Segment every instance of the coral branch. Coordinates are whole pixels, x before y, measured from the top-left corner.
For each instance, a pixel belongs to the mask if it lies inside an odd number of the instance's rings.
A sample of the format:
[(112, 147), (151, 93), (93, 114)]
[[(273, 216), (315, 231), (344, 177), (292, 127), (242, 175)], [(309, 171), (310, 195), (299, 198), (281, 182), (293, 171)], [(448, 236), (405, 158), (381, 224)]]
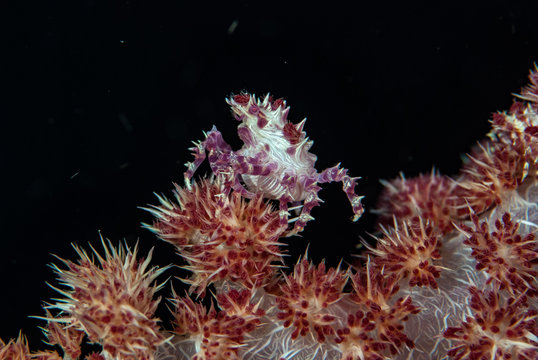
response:
[[(174, 200), (157, 195), (158, 204), (146, 208), (156, 219), (145, 227), (176, 249), (190, 274), (184, 281), (190, 286), (182, 297), (172, 291), (172, 330), (164, 330), (155, 314), (160, 299), (154, 296), (164, 286), (154, 282), (167, 268), (150, 267), (151, 251), (145, 259), (137, 259), (138, 247), (114, 246), (103, 241), (104, 256), (92, 248), (92, 255), (74, 244), (80, 259), (76, 262), (60, 259), (67, 267), (52, 266), (62, 287), (56, 289), (62, 297), (45, 306), (45, 333), (49, 345), (60, 347), (63, 357), (54, 351), (30, 352), (25, 336), (0, 343), (0, 360), (76, 360), (84, 356), (84, 343), (100, 345), (100, 351), (87, 354), (85, 360), (300, 360), (340, 359), (345, 360), (480, 360), (538, 360), (538, 241), (536, 235), (538, 227), (538, 76), (536, 70), (519, 98), (528, 102), (515, 102), (508, 112), (494, 114), (488, 140), (481, 141), (468, 155), (459, 174), (451, 179), (432, 170), (431, 174), (382, 182), (386, 186), (379, 202), (379, 232), (373, 235), (376, 245), (364, 243), (367, 252), (358, 256), (364, 262), (351, 269), (326, 268), (324, 261), (317, 265), (304, 257), (288, 272), (280, 238), (300, 233), (312, 218), (312, 210), (322, 202), (318, 195), (323, 183), (340, 182), (352, 207), (355, 221), (363, 214), (361, 199), (355, 192), (356, 180), (340, 164), (318, 172), (303, 122), (296, 124), (287, 120), (289, 109), (283, 99), (273, 100), (269, 95), (260, 100), (245, 92), (226, 99), (238, 124), (238, 134), (244, 146), (234, 151), (215, 127), (191, 148), (194, 160), (186, 166), (184, 187), (175, 185)], [(192, 182), (195, 172), (207, 158), (213, 175)], [(290, 211), (297, 211), (296, 218), (290, 218)]]
[[(153, 296), (163, 285), (151, 286), (151, 283), (169, 267), (148, 269), (151, 258), (151, 252), (144, 261), (136, 260), (137, 247), (132, 251), (127, 247), (114, 248), (110, 243), (106, 245), (103, 239), (104, 257), (92, 248), (99, 264), (96, 264), (84, 250), (74, 245), (75, 250), (80, 257), (78, 263), (60, 259), (68, 266), (68, 270), (63, 270), (53, 265), (61, 284), (70, 289), (66, 290), (56, 289), (65, 297), (54, 304), (47, 306), (47, 309), (55, 309), (61, 311), (57, 316), (45, 318), (50, 322), (62, 324), (61, 328), (53, 324), (48, 331), (49, 339), (61, 345), (72, 343), (73, 336), (80, 338), (69, 330), (84, 332), (92, 342), (101, 344), (106, 357), (112, 357), (118, 359), (154, 359), (154, 353), (157, 347), (165, 342), (166, 338), (161, 332), (154, 314), (160, 299), (154, 300)], [(67, 346), (63, 351), (73, 354), (70, 350), (72, 346)]]

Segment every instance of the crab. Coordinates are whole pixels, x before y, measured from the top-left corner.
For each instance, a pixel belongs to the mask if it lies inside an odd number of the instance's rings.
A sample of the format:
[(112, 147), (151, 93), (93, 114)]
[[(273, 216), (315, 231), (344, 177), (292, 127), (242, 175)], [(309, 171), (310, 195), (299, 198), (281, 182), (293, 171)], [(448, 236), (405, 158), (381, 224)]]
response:
[[(310, 212), (323, 201), (317, 196), (321, 188), (319, 184), (334, 182), (341, 182), (353, 210), (353, 221), (357, 221), (364, 211), (361, 201), (363, 197), (356, 194), (354, 189), (358, 178), (349, 177), (348, 170), (337, 165), (318, 172), (314, 166), (317, 159), (316, 155), (308, 152), (314, 142), (307, 138), (303, 129), (306, 119), (296, 124), (287, 120), (289, 110), (284, 99), (275, 100), (268, 94), (261, 100), (246, 92), (229, 97), (226, 101), (231, 107), (234, 117), (239, 121), (238, 134), (244, 144), (241, 149), (234, 151), (214, 125), (205, 135), (205, 140), (193, 142), (195, 146), (189, 149), (193, 153), (194, 161), (186, 163), (187, 169), (184, 174), (186, 188), (190, 188), (190, 181), (198, 168), (207, 157), (211, 170), (223, 185), (224, 192), (236, 191), (246, 198), (253, 198), (260, 193), (264, 198), (279, 201), (279, 220), (281, 225), (286, 227), (294, 223), (286, 233), (290, 236), (301, 232), (308, 221), (313, 219)], [(290, 210), (297, 210), (297, 217), (290, 219)]]

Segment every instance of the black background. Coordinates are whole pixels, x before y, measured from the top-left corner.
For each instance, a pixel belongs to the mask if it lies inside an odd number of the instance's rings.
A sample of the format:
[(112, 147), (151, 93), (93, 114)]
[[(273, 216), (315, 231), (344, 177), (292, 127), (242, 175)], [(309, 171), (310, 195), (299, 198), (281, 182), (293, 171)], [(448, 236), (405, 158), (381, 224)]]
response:
[[(537, 2), (533, 1), (507, 2), (441, 2), (437, 5), (408, 2), (323, 2), (319, 5), (254, 1), (219, 2), (167, 1), (116, 1), (76, 0), (68, 1), (18, 1), (2, 13), (3, 59), (9, 62), (3, 68), (1, 176), (2, 180), (0, 288), (0, 338), (16, 337), (20, 328), (27, 334), (34, 349), (42, 348), (38, 326), (44, 323), (27, 315), (43, 315), (40, 304), (56, 295), (44, 282), (54, 283), (51, 253), (75, 259), (70, 243), (100, 247), (98, 231), (116, 243), (123, 238), (131, 246), (138, 238), (144, 253), (155, 245), (155, 264), (164, 265), (179, 259), (171, 248), (140, 227), (140, 221), (151, 222), (151, 216), (136, 207), (155, 202), (152, 191), (169, 195), (173, 181), (182, 182), (183, 163), (191, 159), (187, 147), (215, 124), (236, 150), (241, 146), (224, 97), (242, 90), (285, 98), (291, 107), (290, 120), (297, 122), (307, 117), (305, 129), (315, 143), (311, 151), (317, 155), (319, 171), (340, 162), (355, 176), (362, 176), (356, 191), (365, 196), (365, 207), (372, 209), (381, 188), (377, 179), (428, 172), (434, 165), (447, 175), (458, 171), (461, 155), (487, 133), (490, 113), (510, 107), (513, 92), (519, 91), (538, 56)], [(338, 183), (326, 186), (319, 195), (327, 202), (312, 212), (317, 220), (309, 224), (302, 237), (288, 240), (292, 263), (309, 246), (309, 254), (317, 263), (324, 257), (330, 265), (336, 265), (341, 257), (350, 260), (360, 237), (373, 230), (374, 216), (368, 213), (357, 223), (350, 222), (351, 209)]]

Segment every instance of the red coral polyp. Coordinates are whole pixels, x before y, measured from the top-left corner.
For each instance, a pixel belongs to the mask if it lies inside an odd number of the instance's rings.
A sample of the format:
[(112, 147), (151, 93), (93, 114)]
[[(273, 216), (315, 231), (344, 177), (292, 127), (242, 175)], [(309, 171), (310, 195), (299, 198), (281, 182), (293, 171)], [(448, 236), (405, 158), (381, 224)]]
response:
[(501, 292), (497, 290), (489, 291), (482, 291), (472, 286), (469, 290), (471, 294), (469, 301), (472, 313), (463, 320), (459, 326), (447, 328), (442, 335), (446, 338), (452, 340), (453, 345), (447, 353), (453, 360), (474, 359), (502, 359), (533, 360), (538, 358), (538, 348), (536, 320), (537, 315), (536, 311), (527, 309), (526, 296), (512, 297), (505, 300), (501, 299)]
[(466, 217), (469, 213), (469, 207), (479, 215), (492, 207), (506, 202), (517, 188), (522, 184), (526, 174), (525, 159), (518, 152), (506, 145), (498, 142), (486, 142), (478, 145), (472, 151), (462, 169), (461, 174), (457, 180), (458, 186), (453, 193), (453, 197), (460, 200), (455, 205), (459, 217)]
[(422, 218), (418, 218), (416, 222), (403, 222), (403, 224), (399, 224), (395, 221), (394, 228), (384, 229), (382, 237), (377, 238), (376, 248), (374, 248), (365, 243), (365, 245), (374, 256), (372, 261), (375, 268), (384, 274), (388, 277), (392, 277), (397, 281), (403, 279), (407, 279), (410, 286), (429, 286), (437, 290), (438, 286), (436, 279), (440, 276), (441, 267), (435, 263), (441, 258), (440, 251), (440, 235), (436, 229), (429, 223), (424, 224)]
[(259, 304), (251, 303), (253, 293), (247, 290), (240, 291), (232, 290), (227, 293), (220, 294), (218, 298), (221, 310), (217, 312), (212, 303), (208, 310), (202, 304), (196, 303), (188, 297), (178, 297), (174, 292), (172, 301), (175, 305), (174, 316), (174, 332), (193, 343), (196, 352), (190, 359), (209, 360), (232, 359), (241, 359), (239, 352), (240, 348), (245, 346), (245, 338), (260, 326), (262, 317), (265, 313), (259, 308)]
[(201, 180), (192, 184), (190, 188), (183, 188), (176, 185), (175, 195), (176, 203), (159, 196), (160, 206), (153, 206), (147, 209), (157, 217), (153, 225), (145, 225), (162, 239), (175, 245), (180, 255), (187, 261), (188, 265), (184, 267), (193, 273), (192, 278), (184, 280), (191, 285), (191, 290), (203, 295), (207, 286), (216, 281), (225, 279), (237, 282), (248, 288), (263, 287), (271, 280), (282, 257), (278, 240), (286, 228), (280, 225), (278, 213), (272, 209), (271, 204), (264, 202), (261, 195), (249, 200), (243, 198), (236, 192), (225, 195), (220, 184), (215, 178)]
[(326, 337), (334, 334), (334, 325), (335, 317), (326, 309), (343, 298), (343, 289), (348, 280), (349, 272), (333, 268), (326, 270), (324, 262), (315, 267), (306, 257), (297, 263), (292, 274), (284, 276), (284, 282), (281, 286), (282, 295), (276, 299), (280, 311), (277, 315), (278, 319), (282, 321), (285, 328), (292, 326), (296, 329), (291, 334), (292, 339), (314, 332), (319, 342), (324, 342)]
[(169, 267), (148, 269), (151, 258), (151, 252), (145, 260), (137, 260), (137, 246), (131, 251), (127, 246), (115, 248), (110, 244), (106, 245), (103, 240), (105, 254), (104, 258), (92, 248), (94, 254), (98, 261), (97, 265), (84, 250), (74, 246), (81, 259), (78, 263), (62, 260), (68, 267), (66, 271), (54, 266), (60, 282), (71, 290), (57, 290), (66, 297), (46, 308), (60, 310), (58, 317), (49, 316), (47, 320), (63, 325), (49, 327), (48, 334), (52, 342), (65, 346), (64, 351), (72, 350), (78, 352), (78, 341), (82, 340), (80, 333), (85, 331), (90, 341), (101, 344), (105, 355), (119, 360), (142, 359), (153, 359), (156, 348), (166, 341), (165, 336), (160, 332), (159, 321), (154, 315), (160, 299), (154, 300), (154, 295), (163, 285), (152, 286), (156, 278)]
[(399, 178), (389, 181), (382, 181), (384, 189), (379, 199), (376, 212), (379, 213), (379, 224), (386, 226), (391, 226), (396, 218), (398, 222), (412, 222), (418, 224), (419, 218), (428, 221), (443, 233), (447, 233), (453, 230), (452, 222), (456, 215), (452, 203), (452, 192), (456, 184), (449, 177), (440, 175), (433, 170), (429, 175), (421, 175), (406, 179), (402, 173)]
[(392, 298), (399, 290), (394, 277), (384, 277), (376, 270), (370, 267), (369, 259), (367, 265), (351, 276), (353, 291), (350, 298), (357, 306), (358, 310), (348, 315), (347, 322), (344, 327), (337, 329), (335, 342), (340, 346), (343, 360), (386, 359), (380, 355), (388, 353), (395, 355), (402, 346), (414, 348), (414, 343), (404, 332), (404, 322), (408, 320), (409, 315), (418, 313), (419, 309), (413, 304), (410, 297), (400, 297), (395, 302)]
[(511, 295), (524, 293), (528, 296), (538, 296), (538, 284), (536, 278), (538, 274), (538, 244), (535, 233), (520, 233), (520, 224), (512, 220), (509, 213), (504, 213), (501, 219), (495, 221), (492, 231), (487, 221), (480, 222), (478, 217), (474, 212), (471, 216), (474, 227), (462, 225), (461, 230), (467, 238), (464, 243), (472, 248), (472, 256), (477, 260), (476, 269), (486, 271), (489, 276), (488, 283), (495, 281), (501, 289), (506, 289)]

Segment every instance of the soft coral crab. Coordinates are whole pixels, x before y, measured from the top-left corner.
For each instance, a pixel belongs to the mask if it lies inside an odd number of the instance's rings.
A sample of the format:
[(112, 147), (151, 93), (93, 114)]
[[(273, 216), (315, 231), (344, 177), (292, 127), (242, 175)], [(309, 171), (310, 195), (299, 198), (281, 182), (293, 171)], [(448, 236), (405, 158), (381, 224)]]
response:
[[(322, 200), (317, 196), (320, 188), (317, 183), (341, 182), (353, 209), (355, 222), (363, 213), (362, 198), (355, 193), (356, 178), (347, 175), (347, 170), (338, 165), (324, 170), (320, 173), (313, 167), (318, 157), (308, 151), (314, 142), (307, 139), (303, 127), (306, 119), (295, 125), (287, 120), (289, 109), (283, 99), (273, 100), (269, 93), (262, 101), (247, 93), (242, 93), (226, 99), (236, 119), (241, 122), (238, 128), (238, 134), (244, 144), (240, 150), (234, 152), (230, 145), (224, 141), (221, 133), (214, 127), (205, 136), (205, 140), (196, 142), (192, 149), (195, 160), (186, 164), (188, 170), (184, 173), (186, 186), (190, 188), (190, 180), (197, 169), (207, 156), (212, 171), (222, 181), (226, 192), (233, 190), (239, 192), (243, 197), (252, 198), (257, 194), (262, 194), (265, 198), (278, 200), (280, 208), (280, 224), (287, 227), (288, 222), (295, 222), (294, 228), (287, 235), (291, 235), (302, 231), (307, 222), (312, 219), (310, 212)], [(289, 212), (288, 203), (296, 205), (302, 203), (302, 208), (298, 217), (288, 220)]]

